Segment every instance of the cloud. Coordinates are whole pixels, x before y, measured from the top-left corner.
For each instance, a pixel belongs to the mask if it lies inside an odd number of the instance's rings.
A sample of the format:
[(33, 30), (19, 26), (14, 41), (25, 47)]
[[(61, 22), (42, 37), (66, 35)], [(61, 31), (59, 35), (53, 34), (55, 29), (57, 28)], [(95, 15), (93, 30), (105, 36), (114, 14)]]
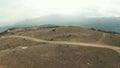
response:
[[(3, 24), (4, 21), (5, 22), (13, 22), (22, 20), (32, 18), (48, 15), (54, 14), (67, 15), (71, 16), (74, 15), (84, 17), (119, 17), (120, 15), (120, 10), (119, 8), (120, 4), (120, 0), (0, 0), (0, 24)], [(9, 23), (4, 23), (4, 24), (8, 24)]]

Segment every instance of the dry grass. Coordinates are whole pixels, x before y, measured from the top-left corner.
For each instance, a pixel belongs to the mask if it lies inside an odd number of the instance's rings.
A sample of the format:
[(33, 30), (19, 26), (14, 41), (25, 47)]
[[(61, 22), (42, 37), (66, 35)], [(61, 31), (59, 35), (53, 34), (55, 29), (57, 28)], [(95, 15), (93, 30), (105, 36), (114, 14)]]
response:
[[(112, 50), (108, 49), (101, 48), (87, 47), (78, 46), (70, 45), (61, 45), (55, 44), (39, 43), (32, 41), (24, 39), (16, 38), (8, 38), (6, 39), (0, 39), (0, 68), (120, 68), (120, 54)], [(56, 28), (47, 28), (31, 29), (27, 29), (13, 30), (9, 33), (6, 35), (23, 35), (37, 38), (49, 40), (53, 40), (72, 41), (81, 42), (92, 43), (96, 43), (101, 37), (103, 33), (103, 32), (94, 31), (94, 30), (87, 29), (76, 27), (60, 27)], [(106, 35), (105, 39), (100, 43), (102, 44), (106, 44), (115, 45), (119, 46), (120, 43), (119, 38), (120, 40), (120, 35), (116, 34), (112, 35), (112, 34), (105, 33)]]
[(39, 43), (28, 40), (24, 39), (12, 38), (9, 38), (5, 39), (1, 39), (0, 42), (0, 52), (2, 50), (9, 49), (13, 49), (20, 46), (33, 46), (39, 44)]
[[(33, 37), (47, 40), (51, 40), (51, 41), (53, 40), (62, 41), (60, 40), (65, 41), (69, 41), (78, 42), (93, 43), (97, 43), (102, 36), (104, 32), (101, 32), (94, 30), (87, 29), (78, 27), (58, 27), (54, 28), (47, 28), (31, 29), (22, 30), (20, 31), (14, 30), (9, 33), (8, 34), (8, 35), (12, 34), (13, 35), (21, 35)], [(119, 34), (105, 33), (106, 35), (105, 39), (99, 44), (105, 44), (109, 45), (120, 46), (120, 36)]]
[(120, 34), (107, 34), (106, 38), (104, 39), (102, 43), (108, 44), (109, 45), (120, 46)]
[[(94, 42), (98, 40), (99, 40), (99, 39), (102, 35), (102, 33), (96, 31), (88, 30), (90, 29), (85, 29), (77, 27), (59, 27), (55, 28), (43, 28), (32, 30), (33, 29), (29, 30), (24, 31), (26, 30), (17, 32), (16, 31), (12, 31), (12, 34), (18, 35), (22, 35), (34, 37), (42, 39), (51, 40), (61, 40), (70, 41), (74, 41), (89, 42)], [(9, 34), (11, 34), (10, 32)]]
[(120, 68), (120, 55), (117, 53), (111, 50), (107, 49), (96, 48), (86, 47), (77, 46), (69, 45), (62, 45), (46, 44), (40, 44), (38, 45), (32, 46), (28, 46), (28, 48), (26, 49), (17, 48), (4, 50), (0, 52), (0, 64), (5, 68)]

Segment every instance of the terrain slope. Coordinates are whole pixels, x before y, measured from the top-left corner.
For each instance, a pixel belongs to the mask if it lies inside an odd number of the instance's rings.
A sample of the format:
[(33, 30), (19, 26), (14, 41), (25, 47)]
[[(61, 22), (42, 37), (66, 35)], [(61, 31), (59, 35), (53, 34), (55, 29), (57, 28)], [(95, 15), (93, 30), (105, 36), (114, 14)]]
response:
[(88, 29), (77, 27), (55, 27), (51, 28), (34, 28), (18, 29), (8, 30), (8, 32), (3, 35), (1, 35), (0, 40), (0, 68), (120, 68), (120, 36), (119, 34), (102, 32), (100, 31)]

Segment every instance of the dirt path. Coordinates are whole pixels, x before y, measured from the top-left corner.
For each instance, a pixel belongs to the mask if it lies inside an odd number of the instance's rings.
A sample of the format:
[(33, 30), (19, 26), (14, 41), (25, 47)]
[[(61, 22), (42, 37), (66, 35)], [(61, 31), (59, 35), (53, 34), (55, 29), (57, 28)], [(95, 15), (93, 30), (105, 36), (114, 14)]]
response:
[(96, 42), (99, 43), (100, 43), (105, 39), (106, 35), (107, 34), (103, 33), (101, 38)]
[(4, 67), (0, 65), (0, 68), (2, 68)]
[(17, 36), (11, 35), (9, 36), (5, 36), (1, 37), (1, 39), (8, 38), (23, 38), (29, 40), (31, 40), (37, 42), (41, 42), (55, 44), (64, 44), (73, 45), (86, 46), (92, 47), (105, 48), (111, 49), (119, 53), (120, 53), (120, 47), (113, 46), (105, 45), (96, 44), (86, 43), (74, 42), (60, 41), (51, 41), (43, 40), (31, 37), (23, 36)]

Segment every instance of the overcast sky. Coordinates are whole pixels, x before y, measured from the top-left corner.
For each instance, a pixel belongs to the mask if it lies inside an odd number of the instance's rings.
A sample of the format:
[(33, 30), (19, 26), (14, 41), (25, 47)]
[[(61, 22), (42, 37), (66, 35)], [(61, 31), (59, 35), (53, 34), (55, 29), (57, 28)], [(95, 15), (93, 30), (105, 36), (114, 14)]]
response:
[(88, 17), (119, 17), (120, 15), (120, 0), (0, 0), (0, 25), (7, 24), (11, 24), (10, 22), (22, 20), (32, 18), (43, 16), (52, 15), (52, 14), (67, 15), (75, 16), (77, 15), (83, 17), (81, 16)]

